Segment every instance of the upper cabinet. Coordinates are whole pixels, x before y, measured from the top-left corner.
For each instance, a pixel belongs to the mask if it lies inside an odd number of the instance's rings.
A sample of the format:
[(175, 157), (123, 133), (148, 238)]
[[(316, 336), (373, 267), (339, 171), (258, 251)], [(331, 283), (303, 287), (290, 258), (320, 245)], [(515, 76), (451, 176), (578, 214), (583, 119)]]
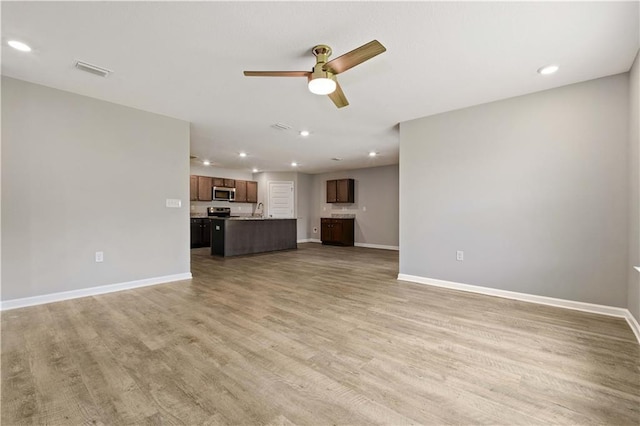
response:
[(246, 181), (236, 180), (235, 183), (235, 202), (246, 202), (247, 188)]
[(235, 187), (236, 191), (235, 196), (235, 202), (257, 203), (257, 182), (251, 181), (247, 181), (235, 180)]
[(326, 186), (327, 203), (354, 203), (354, 179), (340, 179), (336, 180), (328, 180)]
[(253, 181), (246, 181), (223, 178), (202, 176), (190, 175), (190, 201), (212, 201), (212, 188), (215, 186), (236, 189), (235, 198), (234, 202), (253, 203), (258, 203), (258, 195), (257, 182)]
[(234, 179), (230, 179), (218, 177), (213, 177), (212, 180), (212, 186), (229, 188), (233, 188), (236, 186), (236, 182)]
[(198, 184), (198, 195), (197, 199), (200, 201), (212, 201), (212, 177), (197, 176)]
[(247, 181), (246, 184), (247, 185), (246, 192), (246, 201), (249, 203), (257, 203), (258, 201), (258, 183), (254, 181)]
[(194, 175), (190, 175), (190, 201), (197, 201), (198, 199), (198, 177)]
[(190, 175), (190, 201), (212, 201), (212, 178), (200, 176)]

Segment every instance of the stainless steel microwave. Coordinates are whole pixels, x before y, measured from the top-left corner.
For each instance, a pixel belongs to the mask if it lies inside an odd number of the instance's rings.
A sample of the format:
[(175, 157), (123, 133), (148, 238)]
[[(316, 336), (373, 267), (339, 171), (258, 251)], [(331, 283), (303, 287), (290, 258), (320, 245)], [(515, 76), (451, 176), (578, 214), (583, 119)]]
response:
[(220, 186), (214, 186), (212, 192), (213, 190), (213, 199), (220, 201), (235, 201), (236, 197), (236, 188), (224, 188)]

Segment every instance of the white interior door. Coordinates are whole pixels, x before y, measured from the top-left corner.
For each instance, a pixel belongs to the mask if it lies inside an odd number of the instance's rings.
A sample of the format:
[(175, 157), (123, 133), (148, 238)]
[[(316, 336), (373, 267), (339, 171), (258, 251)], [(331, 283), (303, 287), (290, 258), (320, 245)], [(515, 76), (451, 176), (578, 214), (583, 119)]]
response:
[(275, 218), (294, 218), (294, 189), (293, 182), (287, 181), (289, 182), (269, 182), (268, 186), (269, 190), (268, 205), (268, 217)]

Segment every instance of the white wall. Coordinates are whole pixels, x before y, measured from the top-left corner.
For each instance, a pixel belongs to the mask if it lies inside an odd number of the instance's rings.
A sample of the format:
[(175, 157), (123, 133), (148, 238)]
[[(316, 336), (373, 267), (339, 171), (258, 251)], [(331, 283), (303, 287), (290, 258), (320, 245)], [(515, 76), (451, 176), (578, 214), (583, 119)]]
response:
[[(398, 246), (399, 224), (399, 166), (394, 164), (389, 166), (375, 167), (313, 175), (311, 194), (311, 217), (309, 233), (311, 239), (320, 239), (320, 217), (329, 217), (333, 214), (355, 214), (355, 243), (360, 244), (369, 244), (393, 248)], [(354, 203), (346, 204), (338, 204), (326, 203), (326, 180), (349, 178), (355, 179), (355, 198)], [(313, 233), (313, 228), (317, 228), (317, 232)]]
[[(400, 273), (410, 275), (584, 302), (623, 307), (627, 305), (628, 236), (628, 171), (629, 87), (627, 73), (510, 99), (401, 123), (400, 134)], [(464, 250), (464, 262), (456, 262), (456, 250)]]
[(640, 50), (629, 73), (630, 82), (629, 127), (629, 168), (630, 172), (629, 199), (629, 262), (627, 270), (629, 275), (628, 282), (628, 308), (637, 321), (640, 322), (640, 273), (632, 268), (640, 265), (640, 123), (639, 119), (640, 115)]
[[(240, 203), (224, 201), (190, 201), (190, 213), (195, 216), (207, 214), (207, 207), (215, 206), (216, 207), (227, 207), (231, 208), (231, 214), (236, 215), (248, 215), (254, 213), (256, 204), (248, 203)], [(201, 164), (196, 164), (191, 161), (190, 170), (191, 175), (218, 177), (249, 181), (254, 181), (252, 172), (236, 169), (228, 169), (212, 166), (205, 166)]]
[[(189, 273), (189, 183), (189, 123), (174, 119), (2, 76), (2, 219), (1, 228), (3, 264), (1, 297), (3, 301), (14, 299), (172, 275)], [(165, 208), (166, 198), (182, 199), (183, 208)], [(104, 263), (95, 263), (95, 251), (104, 251)]]

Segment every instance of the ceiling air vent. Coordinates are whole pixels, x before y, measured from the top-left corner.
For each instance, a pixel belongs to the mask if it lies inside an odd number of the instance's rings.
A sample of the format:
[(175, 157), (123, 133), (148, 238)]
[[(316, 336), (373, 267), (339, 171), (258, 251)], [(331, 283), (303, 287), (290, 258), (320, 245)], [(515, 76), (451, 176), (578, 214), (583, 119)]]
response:
[(343, 159), (344, 158), (335, 157), (333, 158), (331, 158), (331, 160), (336, 161), (342, 161)]
[(107, 77), (113, 71), (98, 66), (81, 61), (76, 61), (75, 67), (83, 71), (97, 75), (103, 77)]
[(292, 126), (286, 124), (280, 123), (276, 123), (271, 126), (272, 127), (279, 130), (288, 130), (292, 129)]

